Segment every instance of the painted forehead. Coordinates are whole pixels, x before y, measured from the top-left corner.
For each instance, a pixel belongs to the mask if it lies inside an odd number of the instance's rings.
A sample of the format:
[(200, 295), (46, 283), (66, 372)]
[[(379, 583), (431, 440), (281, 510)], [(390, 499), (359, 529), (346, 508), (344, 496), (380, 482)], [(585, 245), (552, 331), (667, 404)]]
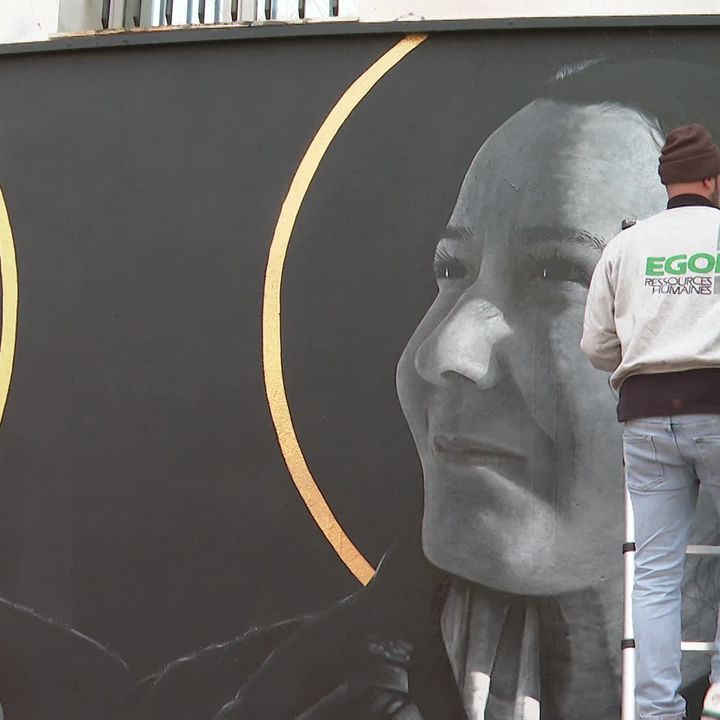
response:
[(465, 178), (451, 222), (452, 226), (486, 234), (499, 226), (584, 228), (597, 235), (612, 237), (619, 229), (619, 221), (628, 216), (645, 217), (663, 209), (666, 194), (658, 180), (657, 165), (662, 136), (654, 125), (634, 110), (612, 105), (575, 106), (540, 99), (525, 107), (496, 131), (479, 150)]

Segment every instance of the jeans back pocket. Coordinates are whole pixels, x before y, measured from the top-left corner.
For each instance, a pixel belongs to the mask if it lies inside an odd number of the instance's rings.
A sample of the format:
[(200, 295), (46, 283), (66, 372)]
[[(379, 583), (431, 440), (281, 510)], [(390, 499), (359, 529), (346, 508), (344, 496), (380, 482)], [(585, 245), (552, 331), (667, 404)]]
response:
[(694, 443), (701, 462), (701, 466), (696, 468), (701, 484), (710, 484), (716, 486), (720, 486), (720, 436), (714, 436), (708, 435), (694, 438)]
[(652, 436), (623, 435), (623, 446), (625, 462), (626, 479), (628, 487), (633, 490), (641, 492), (651, 490), (662, 482), (665, 476), (663, 464), (658, 461), (657, 451)]

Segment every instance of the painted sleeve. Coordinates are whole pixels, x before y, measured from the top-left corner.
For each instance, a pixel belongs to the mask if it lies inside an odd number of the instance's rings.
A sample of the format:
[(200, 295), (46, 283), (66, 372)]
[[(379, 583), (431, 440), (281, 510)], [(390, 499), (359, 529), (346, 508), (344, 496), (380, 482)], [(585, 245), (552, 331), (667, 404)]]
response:
[(612, 279), (612, 263), (607, 249), (595, 269), (591, 281), (586, 304), (581, 348), (588, 357), (595, 368), (610, 372), (616, 370), (621, 361), (621, 349), (615, 326), (615, 291)]

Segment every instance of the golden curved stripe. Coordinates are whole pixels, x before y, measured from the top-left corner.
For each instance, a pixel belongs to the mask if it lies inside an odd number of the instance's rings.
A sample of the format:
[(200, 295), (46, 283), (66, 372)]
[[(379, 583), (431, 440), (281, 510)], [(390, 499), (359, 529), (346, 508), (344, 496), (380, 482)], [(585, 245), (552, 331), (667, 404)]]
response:
[(306, 193), (324, 155), (339, 130), (355, 108), (379, 80), (404, 57), (426, 39), (427, 35), (411, 35), (403, 38), (354, 81), (331, 110), (311, 142), (296, 171), (282, 206), (270, 247), (265, 277), (263, 305), (263, 368), (268, 403), (282, 453), (294, 484), (316, 523), (343, 562), (361, 583), (367, 584), (374, 574), (374, 569), (352, 542), (339, 523), (317, 485), (307, 464), (295, 432), (285, 389), (282, 366), (281, 325), (281, 286), (284, 263), (294, 225)]
[(9, 217), (1, 189), (0, 190), (0, 276), (2, 287), (2, 326), (0, 336), (0, 424), (3, 418), (10, 386), (14, 361), (16, 339), (18, 300), (18, 280), (14, 245)]

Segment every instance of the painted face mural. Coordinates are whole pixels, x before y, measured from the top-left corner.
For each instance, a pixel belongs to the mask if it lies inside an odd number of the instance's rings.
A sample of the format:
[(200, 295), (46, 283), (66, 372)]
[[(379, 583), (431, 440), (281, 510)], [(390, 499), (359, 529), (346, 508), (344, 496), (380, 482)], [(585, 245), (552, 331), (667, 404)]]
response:
[(446, 232), (437, 245), (434, 263), (439, 293), (406, 348), (397, 371), (399, 397), (421, 457), (425, 482), (424, 547), (429, 558), (440, 567), (469, 580), (504, 591), (527, 594), (561, 593), (603, 584), (623, 521), (619, 425), (614, 422), (614, 400), (603, 375), (592, 368), (579, 349), (586, 289), (604, 244), (618, 232), (623, 217), (651, 215), (663, 208), (665, 193), (654, 172), (661, 140), (657, 131), (635, 111), (619, 107), (577, 107), (539, 99), (508, 120), (480, 149), (468, 170)]

